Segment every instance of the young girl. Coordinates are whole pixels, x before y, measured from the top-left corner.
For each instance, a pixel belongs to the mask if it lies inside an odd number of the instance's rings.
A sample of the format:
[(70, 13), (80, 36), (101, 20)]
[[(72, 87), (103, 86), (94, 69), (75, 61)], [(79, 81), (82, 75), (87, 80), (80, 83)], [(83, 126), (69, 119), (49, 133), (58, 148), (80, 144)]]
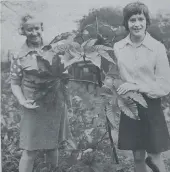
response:
[(19, 172), (32, 172), (34, 161), (36, 157), (37, 150), (46, 150), (47, 154), (47, 161), (51, 162), (56, 167), (58, 163), (58, 156), (57, 143), (68, 137), (68, 126), (67, 119), (66, 106), (60, 106), (56, 103), (49, 108), (45, 106), (43, 100), (40, 100), (38, 106), (34, 103), (35, 97), (35, 92), (40, 91), (40, 87), (41, 83), (46, 77), (42, 75), (37, 75), (37, 73), (30, 73), (29, 70), (36, 69), (36, 60), (31, 56), (25, 56), (31, 51), (38, 50), (42, 48), (44, 44), (42, 36), (43, 28), (43, 24), (41, 21), (30, 15), (27, 15), (22, 18), (21, 22), (21, 26), (20, 30), (22, 35), (26, 36), (26, 41), (22, 47), (16, 58), (12, 61), (11, 68), (11, 85), (12, 91), (15, 96), (22, 107), (23, 113), (21, 118), (20, 127), (20, 148), (24, 149), (19, 165)]
[(170, 139), (164, 115), (161, 106), (161, 100), (160, 98), (166, 95), (170, 92), (170, 69), (168, 59), (166, 54), (166, 50), (163, 44), (154, 39), (147, 31), (148, 26), (150, 25), (150, 21), (149, 12), (147, 6), (139, 2), (134, 2), (136, 3), (131, 3), (126, 6), (123, 11), (124, 21), (124, 25), (129, 34), (126, 38), (114, 44), (114, 48), (116, 59), (117, 57), (119, 71), (122, 79), (126, 82), (120, 86), (117, 90), (119, 94), (124, 94), (130, 90), (135, 91), (142, 93), (149, 107), (147, 108), (138, 107), (139, 114), (140, 120), (135, 120), (130, 118), (122, 113), (120, 118), (119, 133), (118, 148), (124, 150), (131, 150), (133, 151), (135, 166), (135, 172), (147, 172), (145, 160), (145, 153), (147, 152), (149, 157), (152, 161), (152, 163), (156, 165), (160, 172), (166, 172), (165, 167), (163, 162), (161, 158), (161, 152), (167, 151), (170, 147)]

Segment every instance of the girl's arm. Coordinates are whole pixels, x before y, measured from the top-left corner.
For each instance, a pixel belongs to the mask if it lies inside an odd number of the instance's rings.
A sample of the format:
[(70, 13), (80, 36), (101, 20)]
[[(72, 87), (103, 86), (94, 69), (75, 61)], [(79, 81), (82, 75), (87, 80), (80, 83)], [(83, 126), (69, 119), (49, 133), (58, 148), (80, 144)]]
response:
[(21, 87), (18, 85), (11, 84), (11, 88), (14, 95), (17, 99), (22, 106), (26, 100), (23, 94)]
[(22, 67), (20, 63), (19, 59), (14, 59), (13, 61), (12, 59), (10, 71), (11, 83), (11, 88), (14, 95), (16, 97), (20, 104), (26, 108), (33, 109), (39, 107), (35, 104), (34, 102), (33, 104), (34, 100), (28, 100), (25, 98), (21, 88), (21, 81), (23, 76), (22, 75)]
[(170, 91), (170, 68), (169, 63), (166, 52), (165, 46), (162, 44), (160, 44), (157, 50), (157, 54), (155, 68), (155, 73), (156, 79), (154, 83), (153, 82), (153, 87), (149, 89), (145, 86), (142, 86), (142, 84), (139, 88), (139, 91), (142, 92), (146, 93), (149, 97), (154, 98), (162, 97), (167, 95)]

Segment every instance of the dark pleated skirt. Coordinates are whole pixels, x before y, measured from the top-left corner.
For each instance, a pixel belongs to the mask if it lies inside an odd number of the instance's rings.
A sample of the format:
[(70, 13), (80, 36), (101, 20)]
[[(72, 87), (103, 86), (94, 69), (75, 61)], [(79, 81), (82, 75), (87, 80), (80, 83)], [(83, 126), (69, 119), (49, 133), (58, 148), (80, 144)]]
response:
[(130, 118), (124, 114), (122, 112), (120, 120), (119, 131), (118, 148), (122, 150), (145, 150), (149, 153), (158, 153), (166, 151), (170, 149), (170, 138), (167, 126), (161, 105), (161, 99), (151, 99), (146, 96), (144, 96), (145, 99), (148, 105), (148, 108), (144, 108), (139, 105), (138, 104), (138, 109), (140, 120), (135, 120)]

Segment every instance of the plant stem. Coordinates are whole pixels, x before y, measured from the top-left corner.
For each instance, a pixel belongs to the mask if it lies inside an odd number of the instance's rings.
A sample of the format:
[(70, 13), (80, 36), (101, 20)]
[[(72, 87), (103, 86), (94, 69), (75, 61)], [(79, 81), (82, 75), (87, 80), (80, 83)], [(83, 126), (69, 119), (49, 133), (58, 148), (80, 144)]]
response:
[[(111, 129), (108, 118), (106, 117), (108, 127), (108, 131), (111, 144), (113, 156), (113, 161), (117, 163), (115, 164), (119, 164), (119, 160), (118, 157), (115, 146), (113, 140), (111, 133)], [(106, 109), (105, 110), (106, 112)]]

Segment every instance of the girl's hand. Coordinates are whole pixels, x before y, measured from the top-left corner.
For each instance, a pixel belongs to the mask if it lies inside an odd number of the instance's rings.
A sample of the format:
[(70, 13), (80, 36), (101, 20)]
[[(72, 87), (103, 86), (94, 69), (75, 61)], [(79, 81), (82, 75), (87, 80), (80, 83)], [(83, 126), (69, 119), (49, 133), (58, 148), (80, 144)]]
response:
[(137, 84), (129, 83), (126, 82), (126, 83), (120, 85), (118, 89), (117, 90), (118, 94), (124, 94), (128, 92), (129, 91), (138, 91), (139, 89), (139, 88)]
[(21, 105), (28, 109), (35, 109), (39, 107), (40, 106), (37, 106), (34, 100), (25, 100), (19, 103), (21, 104)]

